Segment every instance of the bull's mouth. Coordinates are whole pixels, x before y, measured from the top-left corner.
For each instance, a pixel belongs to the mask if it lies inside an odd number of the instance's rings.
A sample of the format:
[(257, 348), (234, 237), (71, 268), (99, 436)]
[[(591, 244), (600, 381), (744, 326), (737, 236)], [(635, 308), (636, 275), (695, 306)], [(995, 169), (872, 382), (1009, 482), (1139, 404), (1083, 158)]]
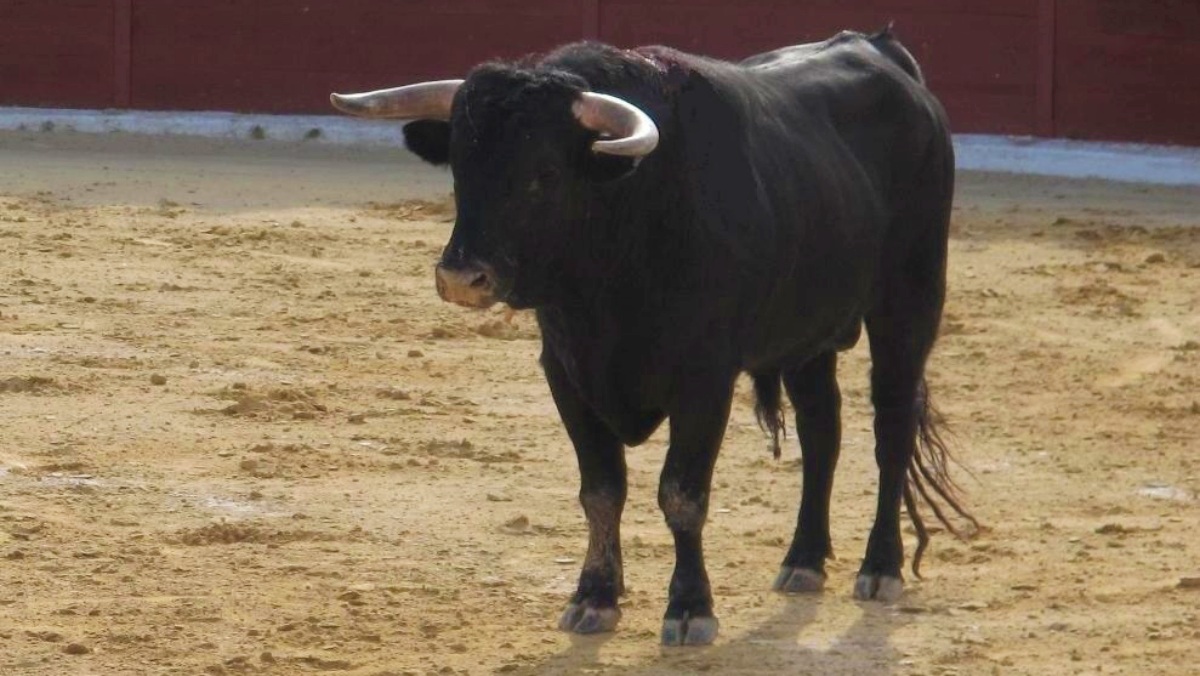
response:
[(442, 296), (443, 300), (447, 301), (462, 307), (473, 309), (484, 310), (490, 308), (500, 301), (494, 297), (466, 298), (459, 298)]
[(502, 300), (498, 292), (495, 275), (492, 267), (485, 264), (475, 264), (460, 268), (450, 268), (440, 264), (435, 269), (435, 281), (438, 294), (442, 300), (473, 309), (488, 309)]

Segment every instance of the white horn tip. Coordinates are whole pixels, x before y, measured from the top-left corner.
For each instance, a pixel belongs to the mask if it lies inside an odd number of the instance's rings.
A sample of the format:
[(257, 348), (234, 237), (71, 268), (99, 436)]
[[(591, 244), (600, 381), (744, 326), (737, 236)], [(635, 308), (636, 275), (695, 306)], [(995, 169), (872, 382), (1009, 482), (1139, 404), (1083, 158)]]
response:
[(330, 93), (329, 98), (331, 105), (340, 111), (349, 112), (347, 104), (347, 100), (345, 96), (337, 93)]

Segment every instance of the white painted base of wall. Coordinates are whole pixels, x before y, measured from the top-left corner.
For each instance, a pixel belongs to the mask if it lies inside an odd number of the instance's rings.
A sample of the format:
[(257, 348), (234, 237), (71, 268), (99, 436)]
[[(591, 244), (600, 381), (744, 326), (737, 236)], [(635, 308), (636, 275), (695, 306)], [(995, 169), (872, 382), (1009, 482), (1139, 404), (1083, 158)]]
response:
[(1117, 181), (1187, 186), (1200, 186), (1200, 148), (1138, 144), (1058, 140), (964, 134), (955, 135), (956, 160), (959, 169), (1081, 178), (1098, 178)]
[(55, 109), (0, 107), (0, 131), (40, 131), (50, 133), (60, 131), (87, 133), (118, 133), (190, 136), (227, 139), (268, 139), (282, 141), (300, 141), (338, 145), (402, 146), (401, 124), (396, 121), (374, 121), (335, 116), (242, 114), (223, 112), (177, 112)]
[[(14, 108), (0, 108), (0, 130), (53, 132), (112, 133), (195, 136), (230, 139), (260, 139), (337, 145), (402, 146), (401, 124), (395, 121), (369, 121), (337, 116), (296, 116), (239, 114), (219, 112), (164, 112)], [(1200, 148), (1035, 139), (1031, 138), (962, 134), (954, 136), (959, 169), (1178, 185), (1200, 186)]]

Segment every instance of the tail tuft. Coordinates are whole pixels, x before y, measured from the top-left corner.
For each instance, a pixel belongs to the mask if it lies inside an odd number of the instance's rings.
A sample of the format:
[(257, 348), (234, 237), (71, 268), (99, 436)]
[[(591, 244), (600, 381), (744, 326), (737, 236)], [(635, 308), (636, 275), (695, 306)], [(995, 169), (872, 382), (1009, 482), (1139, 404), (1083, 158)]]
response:
[[(945, 428), (945, 421), (932, 405), (924, 379), (919, 389), (916, 403), (918, 430), (917, 447), (908, 470), (908, 476), (903, 496), (908, 513), (918, 537), (918, 544), (912, 560), (912, 572), (920, 579), (920, 562), (929, 541), (928, 531), (918, 509), (918, 497), (930, 510), (941, 524), (956, 537), (964, 540), (984, 529), (979, 522), (962, 504), (962, 490), (949, 474), (950, 465), (959, 463), (952, 457), (940, 431)], [(962, 519), (970, 524), (973, 532), (965, 533), (955, 525), (943, 510), (943, 506), (948, 506)]]
[(771, 437), (770, 446), (774, 458), (778, 460), (781, 455), (781, 437), (786, 437), (786, 423), (783, 412), (782, 401), (782, 388), (781, 377), (778, 372), (764, 374), (757, 374), (752, 376), (756, 399), (755, 412), (759, 425)]

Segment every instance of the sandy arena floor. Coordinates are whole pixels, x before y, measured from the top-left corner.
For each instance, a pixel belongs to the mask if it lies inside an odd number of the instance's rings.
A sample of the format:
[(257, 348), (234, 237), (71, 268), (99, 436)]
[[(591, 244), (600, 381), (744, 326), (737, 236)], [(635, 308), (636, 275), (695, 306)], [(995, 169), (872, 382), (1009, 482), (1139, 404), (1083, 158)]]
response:
[(529, 315), (476, 314), (437, 301), (431, 267), (450, 231), (447, 176), (418, 166), (401, 152), (52, 134), (0, 135), (0, 529), (0, 674), (677, 674), (1189, 674), (1200, 654), (1200, 190), (980, 175), (963, 176), (956, 213), (948, 313), (931, 372), (931, 391), (955, 427), (958, 452), (977, 476), (964, 482), (990, 532), (968, 543), (936, 535), (923, 572), (896, 608), (857, 604), (849, 593), (871, 519), (875, 481), (863, 345), (843, 358), (845, 445), (834, 500), (835, 560), (825, 596), (786, 598), (768, 591), (794, 523), (800, 477), (794, 433), (782, 461), (773, 462), (742, 391), (719, 464), (706, 542), (723, 634), (711, 649), (663, 649), (656, 642), (673, 551), (653, 497), (665, 436), (630, 452), (631, 492), (624, 530), (629, 588), (622, 627), (610, 637), (574, 639), (553, 629), (577, 574), (586, 539), (574, 460), (536, 363), (538, 335)]

